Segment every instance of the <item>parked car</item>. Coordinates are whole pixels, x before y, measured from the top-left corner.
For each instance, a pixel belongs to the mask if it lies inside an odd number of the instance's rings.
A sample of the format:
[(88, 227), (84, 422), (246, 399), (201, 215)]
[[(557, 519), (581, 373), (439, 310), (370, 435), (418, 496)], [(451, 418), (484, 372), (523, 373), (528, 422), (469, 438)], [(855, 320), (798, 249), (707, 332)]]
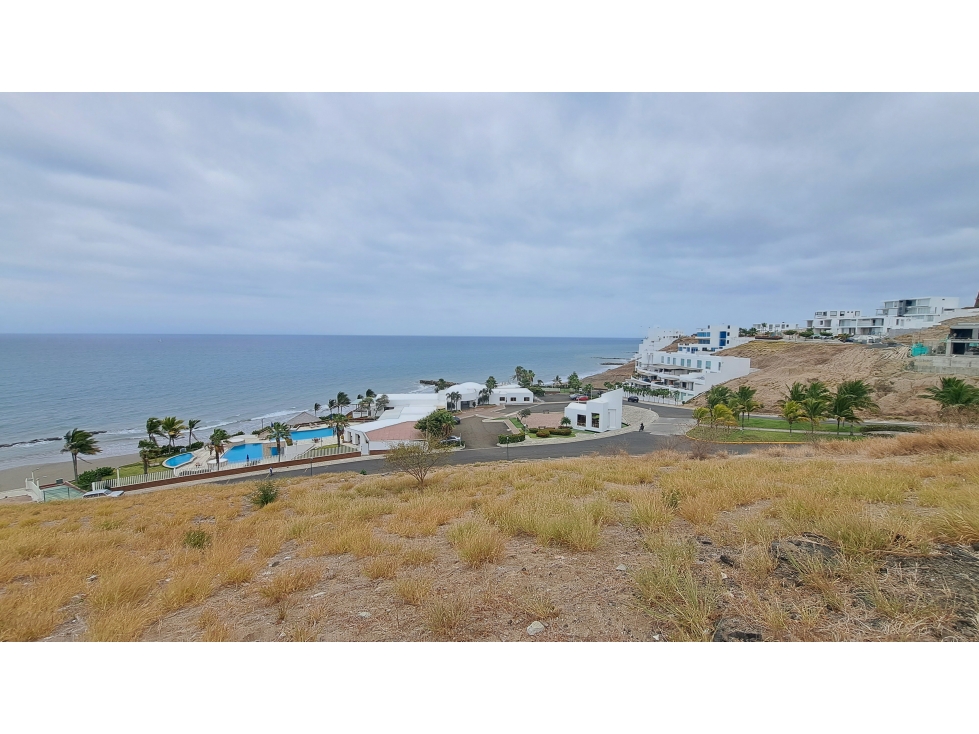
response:
[(586, 402), (590, 400), (590, 398), (586, 395), (580, 395), (574, 399), (576, 400), (574, 401), (581, 402)]
[(441, 445), (446, 446), (461, 446), (462, 442), (461, 437), (454, 435), (440, 441)]
[(569, 399), (573, 401), (577, 399), (581, 395), (578, 393), (573, 393), (569, 395)]
[(456, 417), (458, 416), (453, 416), (454, 423), (457, 425), (458, 425), (461, 423), (460, 418)]
[(631, 395), (627, 397), (627, 402), (638, 403), (639, 401), (639, 397), (634, 395)]
[(124, 492), (120, 490), (100, 489), (98, 490), (93, 490), (83, 494), (83, 498), (110, 497), (118, 497), (123, 496)]

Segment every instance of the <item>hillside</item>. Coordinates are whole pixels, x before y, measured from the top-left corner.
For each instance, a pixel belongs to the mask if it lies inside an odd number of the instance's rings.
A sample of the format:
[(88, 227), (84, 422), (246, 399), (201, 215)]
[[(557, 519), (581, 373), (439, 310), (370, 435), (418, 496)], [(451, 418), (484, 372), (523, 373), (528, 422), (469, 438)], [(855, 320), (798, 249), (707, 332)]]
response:
[(405, 475), (336, 474), (282, 481), (279, 498), (260, 510), (248, 500), (254, 484), (201, 485), (108, 499), (0, 507), (0, 640), (648, 640), (960, 640), (976, 638), (979, 556), (968, 546), (979, 542), (979, 432), (948, 431), (766, 451), (738, 458), (721, 454), (702, 460), (670, 450), (642, 457), (614, 456), (452, 467), (438, 470), (422, 492)]
[[(759, 371), (725, 383), (734, 390), (743, 383), (757, 389), (757, 399), (772, 410), (788, 384), (818, 379), (832, 387), (844, 380), (863, 379), (875, 388), (875, 401), (881, 406), (881, 417), (930, 420), (937, 416), (937, 408), (935, 402), (918, 397), (926, 387), (938, 384), (940, 376), (906, 371), (909, 353), (909, 347), (876, 348), (830, 341), (821, 342), (753, 341), (744, 345), (718, 352), (723, 355), (751, 358), (751, 367)], [(703, 403), (700, 397), (693, 404)]]

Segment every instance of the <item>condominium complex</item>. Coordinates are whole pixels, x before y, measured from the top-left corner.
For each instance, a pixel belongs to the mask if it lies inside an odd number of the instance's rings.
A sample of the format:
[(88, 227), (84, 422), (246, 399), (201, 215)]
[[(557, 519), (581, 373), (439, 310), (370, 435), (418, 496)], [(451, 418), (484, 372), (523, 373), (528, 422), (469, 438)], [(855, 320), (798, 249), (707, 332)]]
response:
[[(668, 389), (678, 394), (679, 400), (686, 401), (706, 391), (715, 385), (746, 375), (750, 372), (750, 359), (730, 356), (720, 356), (706, 350), (698, 352), (695, 348), (711, 346), (702, 344), (686, 345), (693, 349), (671, 352), (666, 352), (651, 347), (655, 340), (646, 339), (637, 356), (635, 371), (636, 375), (625, 383), (634, 387), (657, 389)], [(735, 337), (735, 341), (739, 344), (751, 339)], [(725, 326), (723, 330), (727, 332), (731, 327)], [(719, 342), (720, 334), (718, 329), (717, 337)], [(727, 344), (725, 348), (737, 344)]]
[(734, 347), (752, 341), (752, 337), (739, 337), (740, 330), (738, 326), (729, 324), (725, 325), (716, 325), (712, 324), (697, 331), (693, 336), (697, 339), (697, 343), (678, 345), (678, 351), (695, 354), (706, 353), (712, 353), (719, 350)]
[(835, 336), (840, 334), (878, 336), (893, 335), (929, 327), (948, 319), (975, 314), (975, 308), (959, 308), (959, 298), (949, 297), (919, 297), (915, 298), (884, 301), (873, 316), (863, 316), (859, 310), (828, 310), (816, 311), (812, 319), (807, 320), (806, 327), (818, 332), (827, 332)]

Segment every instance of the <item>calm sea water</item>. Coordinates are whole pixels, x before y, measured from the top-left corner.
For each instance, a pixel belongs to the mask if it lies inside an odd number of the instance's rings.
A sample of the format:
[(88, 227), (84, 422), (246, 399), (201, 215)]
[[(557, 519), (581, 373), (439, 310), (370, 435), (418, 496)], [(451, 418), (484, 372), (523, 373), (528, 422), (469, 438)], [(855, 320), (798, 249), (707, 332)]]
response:
[(97, 436), (105, 457), (135, 452), (147, 416), (203, 419), (195, 433), (205, 438), (215, 426), (251, 431), (267, 419), (312, 409), (314, 402), (325, 404), (341, 390), (353, 398), (371, 388), (378, 394), (421, 390), (419, 380), (444, 378), (452, 382), (483, 381), (491, 374), (502, 383), (520, 364), (547, 382), (576, 370), (581, 377), (608, 369), (600, 364), (610, 358), (631, 358), (638, 348), (640, 339), (519, 338), (466, 337), (93, 335), (0, 335), (0, 444), (15, 444), (0, 449), (0, 468), (65, 459), (58, 441), (27, 444), (34, 439), (62, 436), (73, 427), (106, 432)]

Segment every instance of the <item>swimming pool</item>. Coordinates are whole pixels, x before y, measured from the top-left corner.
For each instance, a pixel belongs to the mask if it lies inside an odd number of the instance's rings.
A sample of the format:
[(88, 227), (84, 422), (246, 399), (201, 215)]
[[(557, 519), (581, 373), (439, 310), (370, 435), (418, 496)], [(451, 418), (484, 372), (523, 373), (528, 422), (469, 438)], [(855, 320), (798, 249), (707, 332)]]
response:
[(190, 462), (194, 457), (193, 453), (183, 453), (169, 458), (164, 461), (163, 465), (172, 469), (183, 465)]
[(329, 437), (334, 435), (333, 429), (329, 428), (319, 428), (315, 429), (301, 430), (291, 431), (291, 438), (295, 441), (310, 440), (316, 438), (320, 438)]
[[(263, 452), (262, 445), (257, 443), (247, 443), (235, 446), (227, 450), (223, 453), (221, 458), (229, 463), (238, 463), (248, 461), (255, 461), (263, 458)], [(271, 446), (271, 453), (273, 456), (277, 455), (277, 450), (275, 446)]]

